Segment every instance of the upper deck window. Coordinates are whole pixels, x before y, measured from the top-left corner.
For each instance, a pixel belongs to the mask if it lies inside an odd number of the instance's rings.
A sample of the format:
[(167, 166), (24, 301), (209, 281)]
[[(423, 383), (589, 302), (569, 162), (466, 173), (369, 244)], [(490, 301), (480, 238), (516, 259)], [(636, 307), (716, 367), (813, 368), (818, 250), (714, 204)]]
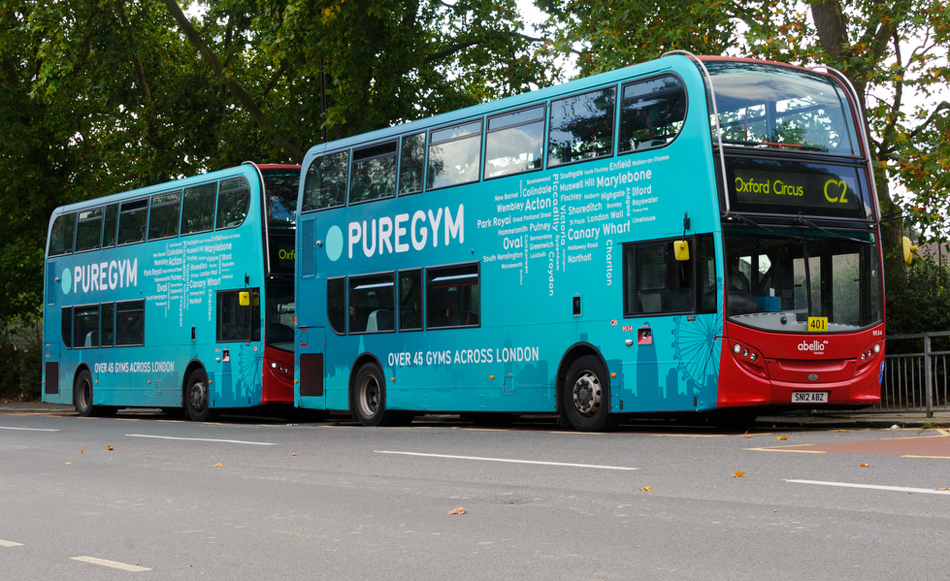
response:
[(616, 93), (615, 87), (609, 87), (553, 101), (551, 107), (548, 146), (548, 166), (554, 166), (582, 160), (613, 155), (613, 145)]
[(76, 222), (76, 212), (59, 216), (54, 221), (51, 232), (50, 237), (48, 256), (56, 256), (73, 253)]
[(479, 180), (482, 122), (479, 120), (431, 132), (430, 136), (428, 158), (427, 190), (457, 185)]
[(839, 85), (826, 77), (803, 70), (762, 63), (726, 61), (705, 62), (710, 73), (721, 125), (723, 144), (732, 146), (800, 150), (854, 156), (861, 155), (853, 116), (846, 94)]
[(101, 239), (103, 208), (98, 207), (86, 210), (80, 210), (78, 213), (78, 227), (76, 249), (77, 252), (99, 248)]
[(308, 169), (305, 184), (303, 201), (301, 211), (308, 211), (345, 205), (349, 162), (349, 151), (342, 151), (318, 157), (314, 159)]
[(299, 170), (274, 170), (266, 169), (262, 172), (267, 203), (267, 210), (268, 228), (286, 231), (296, 230), (296, 209), (300, 175)]
[(243, 223), (247, 215), (250, 202), (250, 192), (248, 182), (243, 178), (235, 178), (220, 182), (217, 209), (216, 229), (236, 227)]
[(354, 150), (352, 176), (350, 186), (350, 203), (366, 201), (395, 196), (396, 186), (396, 168), (397, 142), (390, 142)]
[(545, 107), (540, 106), (500, 115), (489, 118), (486, 142), (486, 157), (485, 178), (497, 177), (541, 169), (542, 165)]
[(685, 89), (680, 79), (673, 75), (665, 75), (655, 78), (638, 81), (625, 85), (622, 93), (620, 139), (620, 152), (649, 149), (663, 146), (672, 141), (682, 129), (686, 115), (687, 101)]

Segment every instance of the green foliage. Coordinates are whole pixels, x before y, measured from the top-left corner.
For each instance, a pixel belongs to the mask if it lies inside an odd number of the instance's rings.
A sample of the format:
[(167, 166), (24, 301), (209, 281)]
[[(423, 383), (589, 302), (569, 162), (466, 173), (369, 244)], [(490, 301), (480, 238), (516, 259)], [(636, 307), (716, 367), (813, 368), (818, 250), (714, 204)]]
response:
[(11, 328), (5, 328), (0, 341), (0, 399), (24, 401), (39, 399), (42, 379), (42, 352), (43, 347), (41, 331), (38, 325), (22, 324)]
[(887, 297), (886, 314), (887, 335), (910, 334), (944, 331), (950, 329), (950, 271), (946, 263), (942, 264), (928, 258), (918, 258), (904, 271), (885, 272)]

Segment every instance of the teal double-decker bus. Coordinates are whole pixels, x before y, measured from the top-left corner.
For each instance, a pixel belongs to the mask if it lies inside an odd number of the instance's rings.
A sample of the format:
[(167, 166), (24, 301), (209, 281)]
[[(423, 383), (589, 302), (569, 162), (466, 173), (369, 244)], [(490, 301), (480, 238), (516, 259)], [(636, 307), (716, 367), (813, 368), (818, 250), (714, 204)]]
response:
[(623, 414), (709, 413), (721, 418), (748, 419), (767, 411), (820, 407), (855, 408), (879, 403), (884, 356), (883, 293), (877, 200), (860, 102), (846, 78), (830, 69), (812, 70), (756, 60), (670, 54), (661, 59), (510, 98), (313, 147), (303, 161), (298, 206), (296, 290), (295, 400), (301, 408), (351, 411), (366, 426), (396, 422), (421, 413), (556, 413), (578, 430), (606, 430)]
[(50, 217), (45, 264), (43, 402), (74, 404), (81, 415), (105, 415), (123, 407), (155, 407), (184, 410), (187, 419), (202, 421), (217, 409), (293, 403), (294, 234), (300, 166), (245, 164), (241, 166), (60, 207)]

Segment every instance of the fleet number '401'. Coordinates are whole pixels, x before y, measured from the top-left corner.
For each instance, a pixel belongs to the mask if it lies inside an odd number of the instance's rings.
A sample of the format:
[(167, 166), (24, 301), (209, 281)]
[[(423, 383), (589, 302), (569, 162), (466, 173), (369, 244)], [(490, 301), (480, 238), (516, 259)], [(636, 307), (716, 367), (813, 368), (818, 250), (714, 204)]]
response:
[(828, 331), (828, 317), (808, 317), (808, 330), (814, 332)]

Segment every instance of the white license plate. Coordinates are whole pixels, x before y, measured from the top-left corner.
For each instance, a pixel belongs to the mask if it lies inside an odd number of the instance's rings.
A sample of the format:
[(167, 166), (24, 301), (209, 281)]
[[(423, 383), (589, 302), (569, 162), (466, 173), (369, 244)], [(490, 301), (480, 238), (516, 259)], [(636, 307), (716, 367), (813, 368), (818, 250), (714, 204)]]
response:
[(828, 392), (792, 392), (791, 403), (828, 403)]

